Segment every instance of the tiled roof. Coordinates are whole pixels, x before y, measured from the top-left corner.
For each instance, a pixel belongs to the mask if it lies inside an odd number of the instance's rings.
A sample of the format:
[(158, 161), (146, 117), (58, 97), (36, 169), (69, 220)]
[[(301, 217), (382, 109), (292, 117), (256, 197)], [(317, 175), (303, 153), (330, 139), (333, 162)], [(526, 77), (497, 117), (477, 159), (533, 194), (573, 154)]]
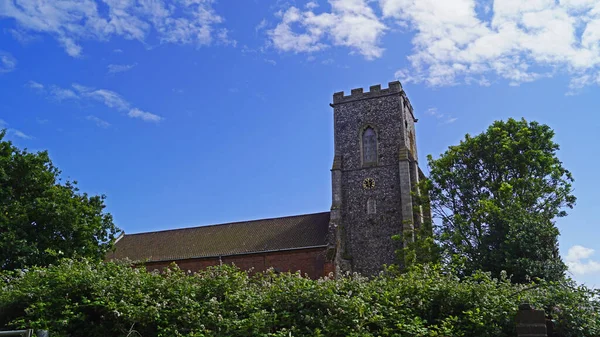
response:
[(292, 249), (325, 245), (330, 215), (329, 212), (318, 213), (224, 224), (124, 235), (115, 245), (115, 250), (107, 255), (107, 260), (128, 258), (135, 261), (168, 261), (192, 258), (233, 255), (240, 254)]

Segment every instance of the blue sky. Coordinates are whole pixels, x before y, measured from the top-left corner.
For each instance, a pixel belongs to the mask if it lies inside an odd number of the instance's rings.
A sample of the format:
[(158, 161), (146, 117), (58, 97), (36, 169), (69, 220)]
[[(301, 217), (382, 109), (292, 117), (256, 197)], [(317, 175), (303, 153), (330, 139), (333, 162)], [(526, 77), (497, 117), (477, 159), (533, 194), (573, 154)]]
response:
[(469, 0), (341, 0), (317, 1), (103, 0), (0, 0), (0, 122), (16, 145), (33, 150), (46, 149), (65, 176), (78, 180), (84, 192), (108, 195), (107, 204), (118, 225), (128, 233), (322, 211), (330, 209), (330, 170), (332, 159), (332, 109), (328, 106), (334, 93), (400, 79), (416, 111), (419, 159), (424, 167), (427, 153), (436, 156), (468, 134), (480, 133), (494, 120), (523, 117), (550, 125), (556, 132), (556, 140), (561, 146), (560, 157), (576, 179), (574, 186), (578, 202), (568, 217), (558, 220), (561, 252), (576, 280), (592, 286), (600, 286), (600, 244), (598, 240), (597, 200), (600, 133), (599, 99), (600, 69), (600, 4), (594, 0), (479, 1)]

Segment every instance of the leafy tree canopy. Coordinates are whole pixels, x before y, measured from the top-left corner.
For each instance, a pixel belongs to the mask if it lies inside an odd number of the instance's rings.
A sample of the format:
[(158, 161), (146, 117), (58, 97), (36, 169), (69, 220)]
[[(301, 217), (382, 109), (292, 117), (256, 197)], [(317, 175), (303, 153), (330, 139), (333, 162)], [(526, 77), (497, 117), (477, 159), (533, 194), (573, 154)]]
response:
[(506, 121), (495, 121), (485, 132), (474, 137), (468, 135), (456, 146), (452, 146), (436, 160), (428, 156), (430, 171), (429, 180), (424, 182), (429, 193), (433, 215), (441, 220), (436, 229), (446, 259), (456, 265), (461, 265), (463, 273), (470, 274), (477, 270), (490, 271), (496, 278), (504, 269), (512, 278), (513, 282), (525, 282), (528, 277), (537, 277), (549, 280), (557, 280), (563, 278), (566, 267), (558, 255), (557, 237), (559, 233), (554, 224), (555, 219), (566, 215), (565, 207), (572, 208), (576, 200), (572, 193), (572, 176), (557, 157), (558, 145), (553, 141), (554, 131), (546, 125), (522, 120), (510, 119)]
[(118, 229), (113, 222), (112, 216), (104, 211), (104, 196), (91, 196), (79, 193), (76, 181), (68, 181), (61, 183), (60, 172), (52, 163), (46, 151), (33, 153), (18, 149), (9, 141), (4, 140), (5, 132), (0, 130), (0, 269), (16, 269), (34, 265), (44, 266), (56, 261), (59, 255), (67, 257), (76, 256), (88, 257), (94, 259), (102, 259), (106, 251), (110, 247)]

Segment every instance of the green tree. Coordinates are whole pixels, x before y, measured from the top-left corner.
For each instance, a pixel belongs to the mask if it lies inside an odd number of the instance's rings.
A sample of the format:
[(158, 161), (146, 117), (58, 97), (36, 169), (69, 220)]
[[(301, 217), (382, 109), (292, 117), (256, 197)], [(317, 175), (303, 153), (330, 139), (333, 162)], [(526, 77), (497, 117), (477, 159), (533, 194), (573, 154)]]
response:
[(61, 256), (65, 257), (78, 256), (101, 259), (112, 244), (118, 229), (113, 222), (112, 216), (104, 211), (104, 196), (91, 196), (79, 193), (76, 181), (61, 182), (60, 172), (52, 163), (46, 151), (33, 153), (18, 149), (9, 141), (4, 140), (5, 131), (0, 131), (0, 269), (15, 269), (33, 265), (43, 266), (55, 262)]
[(452, 146), (437, 159), (427, 156), (431, 174), (425, 183), (429, 193), (433, 215), (441, 220), (436, 229), (446, 259), (468, 275), (477, 270), (489, 271), (497, 278), (504, 269), (514, 282), (524, 282), (529, 278), (543, 278), (547, 280), (557, 280), (563, 278), (566, 267), (559, 256), (557, 239), (559, 232), (554, 223), (555, 219), (566, 215), (565, 208), (572, 208), (576, 200), (572, 193), (572, 174), (563, 167), (556, 154), (560, 147), (553, 141), (554, 131), (546, 125), (522, 120), (509, 119), (508, 121), (496, 121), (485, 132), (474, 137), (468, 135), (456, 146)]
[(414, 230), (410, 231), (405, 231), (400, 234), (392, 236), (392, 239), (403, 243), (401, 248), (396, 251), (398, 265), (391, 266), (391, 270), (406, 271), (413, 267), (426, 264), (435, 265), (441, 263), (441, 256), (440, 247), (434, 236), (433, 223), (431, 216), (431, 204), (429, 196), (427, 179), (418, 184), (412, 194), (413, 199), (415, 203), (414, 212), (422, 215), (422, 222), (416, 226)]

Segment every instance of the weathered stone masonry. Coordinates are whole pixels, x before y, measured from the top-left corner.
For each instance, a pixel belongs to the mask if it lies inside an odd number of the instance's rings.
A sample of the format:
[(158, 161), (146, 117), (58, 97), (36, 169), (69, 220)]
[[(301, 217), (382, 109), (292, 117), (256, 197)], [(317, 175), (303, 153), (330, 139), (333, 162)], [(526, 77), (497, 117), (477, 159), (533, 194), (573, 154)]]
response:
[[(411, 194), (419, 178), (414, 125), (416, 121), (411, 105), (399, 82), (391, 82), (388, 89), (382, 89), (379, 85), (371, 86), (369, 92), (363, 92), (363, 89), (353, 89), (350, 95), (345, 96), (343, 92), (333, 94), (334, 134), (334, 161), (332, 169), (332, 202), (330, 222), (330, 250), (334, 251), (336, 272), (356, 272), (367, 275), (377, 274), (384, 264), (391, 264), (395, 262), (395, 250), (401, 248), (402, 242), (394, 242), (391, 238), (394, 234), (409, 233), (422, 221), (419, 212), (413, 212), (413, 199)], [(375, 130), (377, 135), (377, 163), (364, 164), (362, 154), (362, 133), (369, 127)], [(365, 179), (372, 179), (375, 183), (373, 188), (364, 187)]]

